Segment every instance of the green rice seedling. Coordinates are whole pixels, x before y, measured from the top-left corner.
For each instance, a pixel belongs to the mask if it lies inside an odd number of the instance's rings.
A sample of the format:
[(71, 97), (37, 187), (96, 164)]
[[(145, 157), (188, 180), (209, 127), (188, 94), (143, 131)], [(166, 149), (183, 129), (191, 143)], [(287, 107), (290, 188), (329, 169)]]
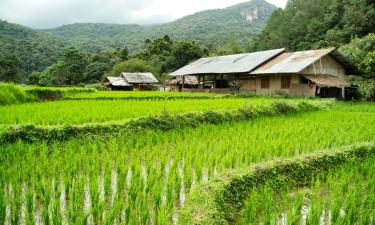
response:
[(113, 121), (119, 122), (128, 120), (133, 118), (150, 116), (155, 115), (160, 115), (166, 112), (174, 114), (198, 111), (235, 109), (249, 105), (269, 105), (276, 101), (281, 101), (298, 102), (301, 100), (286, 100), (267, 98), (253, 98), (249, 99), (243, 98), (227, 98), (223, 99), (183, 100), (162, 100), (158, 101), (136, 100), (93, 100), (71, 101), (40, 102), (15, 105), (0, 106), (0, 124), (4, 126), (17, 125), (58, 125), (94, 123), (99, 123)]
[[(282, 189), (280, 194), (278, 190), (254, 189), (245, 204), (241, 217), (236, 224), (256, 224), (261, 223), (268, 224), (271, 219), (268, 215), (277, 214), (283, 211), (287, 213), (287, 220), (285, 224), (306, 224), (310, 225), (321, 224), (370, 224), (375, 215), (375, 209), (374, 205), (375, 199), (374, 191), (375, 165), (375, 158), (370, 158), (360, 162), (350, 162), (343, 165), (336, 169), (332, 169), (329, 173), (321, 174), (321, 176), (313, 181), (307, 195), (305, 190), (296, 190), (292, 192)], [(301, 213), (302, 205), (307, 203), (308, 207), (307, 217), (304, 219)], [(267, 212), (271, 208), (260, 202), (273, 202), (275, 206), (272, 212)], [(255, 204), (251, 204), (254, 195), (261, 197)], [(265, 211), (265, 214), (259, 213), (253, 213), (249, 217), (249, 212), (254, 211), (256, 207), (258, 211)], [(281, 200), (278, 195), (284, 195), (287, 199)], [(276, 220), (281, 221), (279, 220), (276, 215)]]
[[(43, 206), (40, 215), (46, 215), (44, 209), (53, 204), (52, 220), (57, 224), (72, 224), (87, 221), (88, 215), (85, 211), (85, 182), (89, 176), (92, 220), (94, 224), (103, 224), (107, 222), (120, 221), (125, 224), (142, 224), (146, 223), (163, 224), (171, 223), (173, 218), (178, 219), (176, 212), (183, 203), (183, 194), (187, 199), (191, 188), (224, 174), (230, 169), (246, 167), (261, 161), (265, 161), (279, 157), (289, 157), (299, 154), (361, 142), (374, 140), (375, 132), (371, 124), (375, 124), (375, 108), (366, 104), (353, 106), (349, 105), (340, 105), (329, 110), (267, 118), (263, 117), (248, 121), (234, 121), (213, 125), (175, 129), (167, 132), (160, 130), (119, 134), (115, 136), (78, 138), (62, 142), (49, 143), (37, 142), (30, 144), (19, 142), (11, 144), (5, 144), (0, 147), (0, 188), (4, 190), (11, 183), (19, 193), (23, 183), (27, 183), (26, 203), (28, 224), (35, 222), (36, 206)], [(273, 224), (284, 213), (287, 218), (295, 218), (302, 201), (289, 201), (296, 204), (291, 206), (292, 212), (277, 207), (277, 199), (272, 199), (273, 195), (269, 195), (265, 210), (258, 207), (249, 209), (248, 218), (256, 218), (260, 215), (266, 216), (269, 223)], [(315, 200), (309, 206), (320, 220), (322, 209), (331, 210), (333, 219), (333, 208), (343, 209), (347, 215), (353, 215), (364, 208), (373, 205), (373, 201), (365, 201), (353, 207), (355, 211), (349, 212), (348, 198), (343, 197), (338, 204), (328, 205)], [(325, 188), (325, 184), (334, 184), (337, 179), (333, 176), (320, 178), (320, 190), (333, 190), (338, 193), (331, 196), (340, 196), (343, 190), (351, 192), (351, 186), (345, 183), (355, 180), (351, 177), (342, 179), (343, 184), (336, 188)], [(372, 217), (371, 211), (362, 213), (366, 218), (350, 216), (349, 221), (358, 219), (362, 221)], [(5, 201), (0, 219), (6, 217), (7, 196), (0, 195)], [(262, 205), (266, 204), (257, 193), (256, 203)], [(353, 200), (360, 198), (357, 191), (353, 196)], [(365, 180), (371, 180), (369, 172)], [(342, 218), (344, 224), (349, 216)], [(51, 179), (55, 179), (56, 184), (52, 185)], [(22, 202), (22, 200), (13, 200), (9, 202)], [(53, 186), (56, 193), (52, 194)], [(340, 214), (336, 220), (341, 220)], [(36, 195), (37, 202), (33, 200)], [(22, 198), (18, 195), (14, 198)]]

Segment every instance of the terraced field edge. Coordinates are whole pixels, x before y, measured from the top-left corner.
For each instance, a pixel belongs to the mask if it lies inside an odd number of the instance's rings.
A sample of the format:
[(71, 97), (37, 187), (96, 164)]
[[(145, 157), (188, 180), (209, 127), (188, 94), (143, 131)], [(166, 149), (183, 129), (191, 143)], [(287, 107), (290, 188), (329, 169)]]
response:
[(326, 101), (312, 102), (302, 101), (297, 103), (291, 102), (275, 102), (268, 106), (251, 106), (234, 110), (195, 112), (171, 115), (166, 113), (161, 115), (134, 119), (126, 122), (118, 123), (104, 123), (80, 125), (72, 126), (68, 125), (60, 126), (45, 126), (25, 125), (9, 127), (0, 134), (0, 144), (13, 143), (19, 140), (28, 142), (43, 141), (59, 141), (66, 140), (72, 137), (99, 135), (111, 135), (123, 132), (133, 132), (147, 130), (168, 130), (185, 127), (196, 127), (204, 123), (215, 124), (219, 124), (228, 121), (237, 121), (250, 120), (257, 117), (264, 116), (273, 116), (327, 109), (333, 105), (333, 101)]
[(375, 142), (346, 146), (340, 149), (322, 151), (313, 153), (303, 156), (299, 156), (287, 159), (279, 159), (263, 163), (257, 164), (247, 169), (234, 170), (227, 173), (223, 176), (215, 179), (203, 186), (197, 188), (190, 193), (184, 208), (180, 209), (179, 216), (180, 219), (179, 224), (221, 225), (228, 224), (232, 224), (236, 216), (243, 206), (244, 202), (248, 197), (252, 188), (260, 187), (266, 184), (276, 189), (287, 183), (291, 187), (297, 188), (306, 186), (310, 184), (312, 180), (320, 174), (338, 166), (353, 160), (359, 161), (371, 157), (375, 157)]

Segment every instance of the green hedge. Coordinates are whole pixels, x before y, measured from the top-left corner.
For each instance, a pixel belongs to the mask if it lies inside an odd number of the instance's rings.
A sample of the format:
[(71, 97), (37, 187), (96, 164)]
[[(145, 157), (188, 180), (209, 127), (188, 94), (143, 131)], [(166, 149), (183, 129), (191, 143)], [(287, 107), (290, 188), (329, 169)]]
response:
[(68, 96), (73, 94), (82, 93), (91, 93), (96, 91), (96, 89), (90, 88), (86, 88), (66, 87), (28, 87), (30, 88), (25, 88), (26, 92), (31, 95), (34, 96), (38, 99), (43, 101), (54, 100), (58, 100), (63, 99)]
[(222, 96), (136, 96), (116, 97), (96, 97), (92, 98), (88, 97), (76, 97), (72, 96), (74, 97), (65, 97), (64, 100), (180, 100), (197, 99), (195, 100), (204, 99), (212, 99), (225, 98)]
[(140, 118), (121, 123), (109, 123), (93, 124), (70, 126), (41, 126), (27, 125), (10, 127), (0, 135), (0, 143), (12, 143), (18, 140), (22, 140), (28, 142), (32, 142), (40, 140), (45, 141), (58, 141), (85, 135), (89, 136), (94, 135), (111, 135), (123, 132), (132, 132), (141, 131), (145, 129), (150, 129), (169, 130), (184, 127), (195, 127), (204, 123), (217, 124), (228, 121), (247, 120), (260, 116), (273, 116), (285, 114), (312, 111), (326, 108), (332, 105), (332, 101), (322, 102), (310, 102), (303, 101), (299, 102), (276, 102), (267, 106), (252, 106), (235, 110), (217, 111), (194, 112), (190, 113), (171, 115), (166, 113), (162, 115)]
[(227, 173), (220, 178), (210, 181), (207, 185), (201, 186), (192, 191), (187, 200), (185, 207), (180, 209), (179, 224), (198, 224), (213, 225), (232, 224), (238, 214), (242, 208), (245, 201), (249, 195), (252, 188), (262, 186), (266, 184), (274, 188), (280, 187), (286, 183), (293, 188), (303, 187), (310, 184), (315, 177), (323, 172), (352, 160), (358, 161), (370, 157), (375, 157), (375, 143), (367, 143), (358, 145), (348, 146), (341, 149), (317, 152), (302, 156), (286, 159), (280, 159), (255, 165), (247, 169), (235, 170)]

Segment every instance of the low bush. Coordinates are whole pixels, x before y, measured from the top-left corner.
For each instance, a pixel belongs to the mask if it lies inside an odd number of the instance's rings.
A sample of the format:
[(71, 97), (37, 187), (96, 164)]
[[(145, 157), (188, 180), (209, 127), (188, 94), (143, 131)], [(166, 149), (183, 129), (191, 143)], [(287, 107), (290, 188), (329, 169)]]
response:
[(17, 85), (10, 83), (0, 83), (0, 105), (4, 105), (21, 103), (28, 102), (36, 101), (38, 99), (32, 95), (28, 93), (21, 87)]
[(213, 224), (217, 225), (224, 224), (231, 224), (235, 219), (243, 206), (244, 202), (248, 197), (252, 189), (266, 185), (275, 189), (287, 185), (292, 188), (304, 187), (308, 185), (319, 175), (331, 169), (350, 161), (359, 161), (371, 157), (375, 157), (375, 143), (367, 143), (358, 145), (348, 146), (341, 149), (317, 152), (302, 156), (286, 159), (280, 159), (255, 165), (247, 169), (235, 170), (227, 173), (221, 177), (213, 180), (207, 184), (197, 188), (191, 192), (184, 208), (180, 209), (179, 224)]
[(72, 95), (80, 93), (91, 93), (96, 91), (96, 89), (92, 88), (77, 88), (73, 87), (69, 88), (53, 87), (29, 87), (31, 88), (26, 88), (26, 92), (31, 95), (36, 97), (38, 99), (43, 101), (50, 100), (59, 100), (69, 96), (70, 95)]
[(295, 103), (293, 102), (278, 103), (267, 106), (247, 106), (249, 107), (233, 110), (212, 111), (200, 112), (195, 112), (183, 114), (178, 114), (172, 115), (167, 113), (157, 116), (153, 116), (135, 119), (122, 123), (112, 123), (92, 124), (72, 126), (67, 125), (63, 126), (55, 126), (47, 127), (43, 126), (25, 125), (10, 127), (0, 135), (0, 143), (12, 143), (18, 140), (23, 140), (29, 142), (33, 142), (39, 140), (49, 141), (64, 140), (74, 137), (85, 135), (113, 135), (123, 131), (130, 132), (141, 131), (147, 129), (169, 130), (177, 128), (188, 127), (195, 127), (204, 123), (219, 124), (228, 121), (248, 120), (260, 116), (271, 116), (282, 115), (292, 113), (312, 111), (326, 108), (333, 104), (331, 101), (323, 102), (302, 102)]

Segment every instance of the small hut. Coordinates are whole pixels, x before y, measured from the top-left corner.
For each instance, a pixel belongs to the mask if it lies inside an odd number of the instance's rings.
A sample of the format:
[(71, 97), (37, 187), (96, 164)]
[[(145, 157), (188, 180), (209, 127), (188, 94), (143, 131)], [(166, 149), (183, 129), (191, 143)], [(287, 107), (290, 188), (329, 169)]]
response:
[(135, 73), (123, 72), (121, 75), (126, 81), (134, 86), (134, 88), (136, 88), (140, 90), (153, 90), (156, 83), (158, 83), (158, 81), (153, 74), (149, 72), (145, 73), (138, 73), (140, 72)]
[(133, 89), (133, 85), (128, 83), (126, 80), (121, 77), (107, 77), (105, 82), (104, 85), (109, 89), (115, 91), (132, 91)]
[(154, 76), (152, 73), (134, 73), (124, 72), (118, 77), (107, 77), (106, 82), (104, 83), (109, 89), (114, 90), (132, 91), (135, 88), (141, 90), (153, 90), (154, 88), (154, 84), (158, 83), (158, 81)]
[(172, 78), (166, 81), (167, 86), (169, 86), (170, 90), (173, 91), (181, 91), (184, 85), (184, 88), (198, 88), (199, 83), (197, 77), (193, 76), (173, 76)]

